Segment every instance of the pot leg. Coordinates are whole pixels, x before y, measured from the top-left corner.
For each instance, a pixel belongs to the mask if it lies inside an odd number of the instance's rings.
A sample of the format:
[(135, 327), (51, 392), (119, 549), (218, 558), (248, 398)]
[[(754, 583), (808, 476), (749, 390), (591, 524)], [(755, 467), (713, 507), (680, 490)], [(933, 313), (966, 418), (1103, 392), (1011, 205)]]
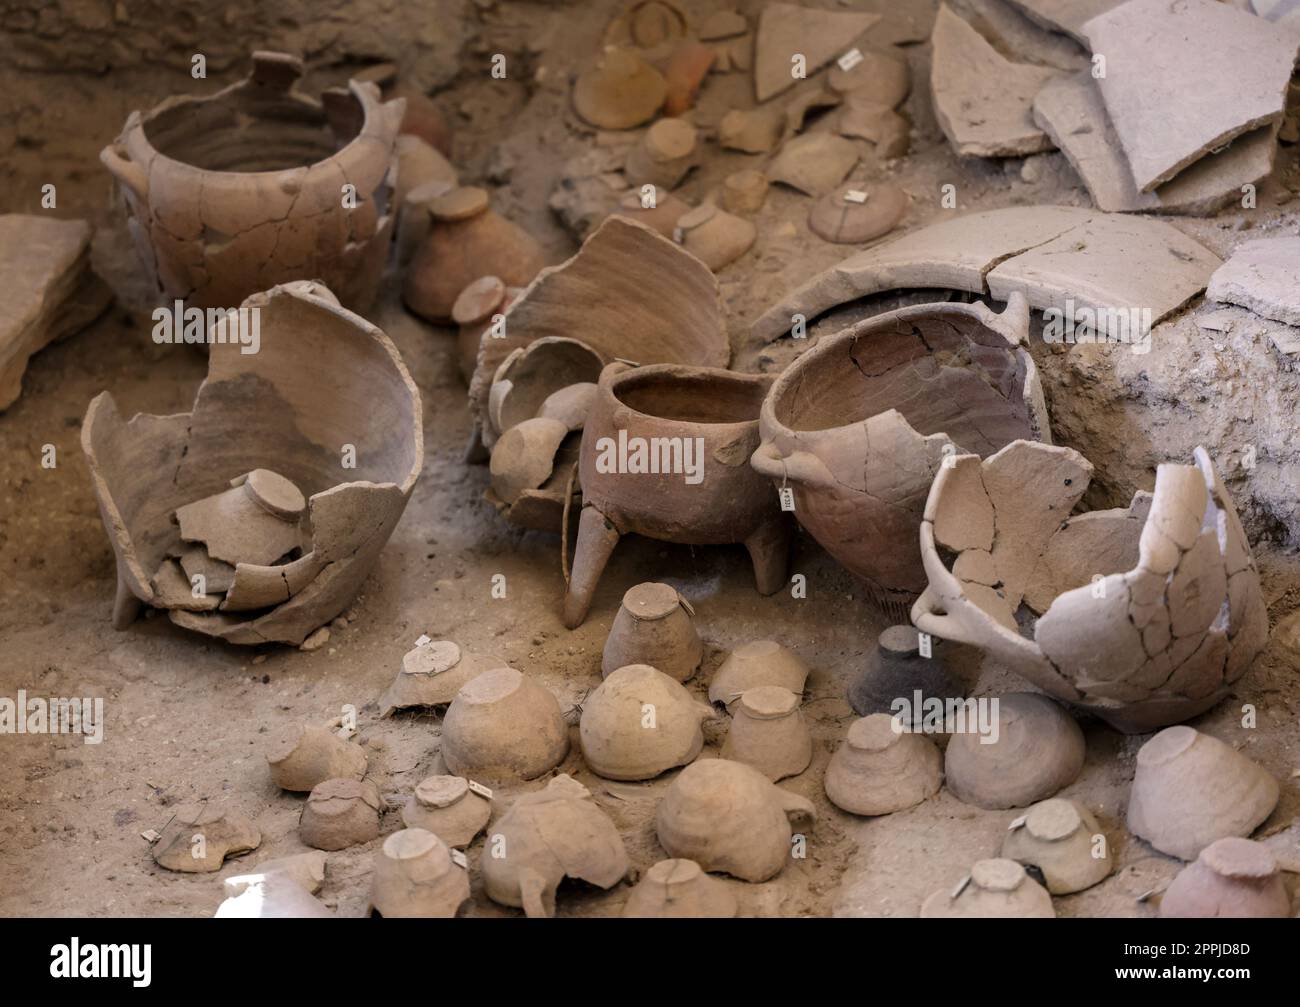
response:
[(756, 529), (744, 543), (749, 552), (754, 569), (757, 590), (763, 595), (770, 595), (781, 589), (786, 579), (791, 531), (790, 522), (782, 516), (765, 523)]
[(112, 627), (117, 630), (125, 630), (138, 616), (142, 607), (142, 603), (126, 584), (124, 580), (119, 576), (117, 583), (112, 619)]
[(565, 596), (563, 617), (565, 626), (573, 630), (585, 620), (598, 581), (620, 537), (619, 533), (600, 511), (588, 504), (582, 508), (574, 560), (569, 586)]

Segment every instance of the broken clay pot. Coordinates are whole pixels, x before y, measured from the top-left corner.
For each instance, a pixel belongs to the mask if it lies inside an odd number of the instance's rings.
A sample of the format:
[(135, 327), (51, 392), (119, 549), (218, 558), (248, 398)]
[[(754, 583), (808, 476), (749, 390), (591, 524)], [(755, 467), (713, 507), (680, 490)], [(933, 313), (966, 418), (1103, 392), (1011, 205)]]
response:
[(1056, 895), (1070, 894), (1088, 888), (1104, 880), (1113, 869), (1110, 847), (1093, 814), (1077, 802), (1059, 798), (1053, 798), (1034, 805), (1023, 815), (1014, 820), (1002, 843), (1001, 856), (1038, 868), (1049, 893)]
[(623, 130), (641, 125), (653, 118), (663, 105), (667, 96), (667, 84), (662, 74), (633, 50), (614, 48), (605, 51), (593, 66), (579, 75), (574, 85), (573, 100), (574, 109), (585, 122), (600, 129)]
[(972, 866), (970, 874), (960, 882), (955, 889), (938, 891), (930, 895), (923, 903), (920, 912), (921, 918), (1055, 918), (1056, 914), (1049, 893), (1028, 875), (1021, 863), (1006, 859), (980, 860)]
[(1130, 792), (1126, 818), (1129, 830), (1162, 852), (1190, 862), (1214, 841), (1229, 837), (1247, 838), (1272, 812), (1281, 794), (1278, 781), (1256, 763), (1222, 741), (1183, 725), (1165, 728), (1144, 744), (1138, 753), (1136, 770)]
[(658, 121), (648, 129), (639, 142), (630, 148), (624, 168), (624, 174), (630, 186), (638, 189), (648, 184), (669, 189), (675, 188), (694, 165), (697, 131), (692, 124), (682, 119), (666, 118)]
[(690, 209), (690, 205), (661, 186), (652, 190), (632, 190), (625, 194), (611, 214), (635, 221), (651, 229), (665, 238), (672, 239), (677, 220)]
[(745, 691), (765, 685), (778, 686), (798, 695), (802, 694), (810, 671), (807, 665), (795, 654), (775, 641), (760, 640), (747, 643), (734, 649), (714, 673), (709, 689), (709, 699), (712, 704), (725, 706), (730, 711)]
[(786, 127), (785, 109), (774, 106), (749, 110), (733, 110), (724, 115), (718, 126), (718, 142), (724, 148), (749, 153), (769, 153), (780, 143)]
[(546, 264), (540, 244), (529, 233), (492, 210), (485, 190), (474, 187), (461, 187), (447, 192), (430, 203), (432, 222), (430, 231), (412, 260), (403, 283), (403, 299), (408, 308), (429, 321), (444, 323), (452, 320), (452, 309), (459, 295), (469, 283), (485, 275), (497, 276), (508, 286), (526, 286)]
[(402, 811), (403, 821), (408, 828), (424, 829), (435, 835), (450, 848), (466, 847), (486, 826), (491, 816), (491, 802), (469, 788), (469, 781), (459, 776), (438, 775), (427, 777), (416, 785), (413, 797)]
[(807, 195), (819, 197), (829, 193), (839, 186), (859, 161), (858, 146), (846, 138), (824, 132), (818, 132), (801, 135), (785, 143), (780, 152), (765, 170), (771, 180), (791, 187)]
[(628, 665), (649, 665), (679, 682), (685, 682), (696, 673), (703, 657), (703, 645), (694, 626), (694, 610), (686, 600), (670, 585), (650, 582), (634, 586), (625, 593), (602, 653), (602, 674), (608, 676), (615, 670)]
[(549, 918), (555, 915), (557, 886), (568, 876), (608, 890), (627, 875), (630, 865), (622, 840), (611, 819), (592, 801), (590, 791), (564, 773), (550, 780), (543, 790), (519, 797), (497, 824), (487, 842), (501, 844), (508, 854), (503, 857), (484, 856), (480, 864), (486, 895), (499, 904), (523, 908), (528, 918)]
[(266, 757), (274, 783), (282, 789), (294, 792), (309, 792), (326, 779), (341, 778), (362, 779), (366, 772), (368, 760), (364, 749), (354, 742), (345, 740), (332, 730), (322, 726), (291, 724), (282, 729), (272, 740), (267, 749)]
[(872, 185), (860, 182), (849, 182), (819, 199), (809, 211), (808, 221), (809, 229), (825, 240), (833, 243), (860, 244), (871, 241), (888, 233), (898, 226), (906, 214), (911, 200), (904, 190), (897, 186), (888, 184)]
[(349, 778), (329, 779), (313, 788), (301, 813), (299, 824), (299, 837), (307, 845), (320, 850), (334, 851), (371, 841), (379, 835), (382, 800), (374, 784)]
[(468, 284), (458, 295), (452, 306), (452, 319), (458, 326), (457, 349), (461, 374), (466, 383), (470, 381), (477, 363), (480, 346), (484, 333), (491, 329), (522, 291), (522, 287), (508, 287), (500, 277), (484, 276)]
[(997, 697), (996, 723), (996, 740), (988, 741), (992, 734), (981, 734), (972, 722), (976, 700), (966, 700), (966, 724), (948, 724), (952, 735), (945, 754), (945, 773), (949, 790), (962, 802), (988, 809), (1023, 807), (1050, 797), (1074, 781), (1083, 768), (1086, 741), (1077, 723), (1055, 702), (1040, 694), (1012, 693)]
[(633, 664), (612, 671), (584, 702), (580, 725), (580, 740), (585, 761), (595, 774), (613, 780), (649, 780), (668, 770), (692, 762), (703, 748), (702, 723), (715, 717), (712, 708), (694, 699), (678, 682), (647, 664)]
[(436, 834), (421, 828), (405, 828), (388, 836), (376, 854), (369, 905), (384, 918), (454, 918), (460, 906), (470, 898), (469, 872), (454, 863), (447, 847)]
[(548, 689), (507, 666), (479, 674), (460, 689), (443, 720), (441, 754), (450, 773), (490, 784), (509, 783), (536, 778), (557, 766), (569, 751), (568, 729), (558, 701)]
[[(375, 85), (352, 81), (348, 91), (326, 96), (346, 114), (330, 118), (322, 104), (292, 89), (303, 72), (302, 60), (282, 53), (255, 51), (252, 76), (209, 96), (169, 98), (146, 113), (131, 112), (120, 136), (100, 153), (101, 160), (120, 183), (129, 211), (129, 226), (145, 269), (161, 293), (203, 308), (232, 308), (259, 291), (294, 280), (318, 280), (329, 286), (348, 308), (364, 312), (375, 298), (387, 255), (393, 219), (389, 178), (396, 161), (394, 142), (405, 110), (401, 99), (384, 104)], [(344, 182), (353, 186), (354, 201), (339, 196)]]
[[(564, 389), (597, 382), (605, 362), (601, 354), (579, 340), (560, 336), (546, 336), (514, 349), (496, 368), (489, 391), (487, 421), (483, 429), (484, 444), (490, 449), (502, 434), (518, 424), (541, 415), (543, 406), (554, 395)], [(566, 422), (566, 429), (574, 429), (572, 422)], [(577, 427), (585, 421), (585, 410)]]
[[(1153, 495), (1138, 494), (1130, 507), (1075, 515), (1074, 507), (1088, 488), (1093, 466), (1074, 450), (1018, 441), (984, 461), (960, 455), (938, 471), (921, 524), (921, 552), (930, 586), (912, 609), (912, 621), (923, 632), (980, 648), (1052, 696), (1093, 712), (1121, 731), (1137, 734), (1190, 718), (1215, 705), (1248, 668), (1267, 640), (1267, 617), (1250, 548), (1232, 502), (1206, 451), (1197, 447), (1192, 465), (1160, 464)], [(1041, 613), (1030, 640), (1021, 634), (1015, 616), (1022, 602)]]
[(314, 894), (320, 890), (325, 878), (326, 853), (315, 850), (262, 861), (253, 867), (245, 874), (236, 874), (222, 880), (223, 894), (229, 898), (239, 895), (247, 886), (257, 883), (269, 875), (280, 875), (310, 894)]
[(958, 445), (985, 455), (1018, 438), (1048, 437), (1047, 414), (1036, 366), (1026, 350), (1029, 311), (1024, 298), (1014, 294), (1000, 315), (980, 303), (923, 304), (881, 314), (825, 338), (795, 359), (775, 381), (763, 404), (760, 422), (763, 443), (751, 460), (754, 468), (778, 485), (793, 487), (796, 519), (836, 560), (868, 582), (874, 602), (891, 611), (909, 604), (925, 587), (925, 569), (914, 540), (934, 475)]
[[(211, 343), (207, 377), (199, 389), (192, 412), (163, 417), (142, 414), (124, 421), (108, 392), (90, 403), (82, 428), (82, 444), (102, 518), (117, 558), (118, 586), (112, 625), (124, 630), (145, 604), (167, 609), (149, 575), (165, 557), (185, 551), (170, 515), (180, 506), (229, 488), (231, 479), (258, 467), (279, 472), (305, 495), (311, 538), (300, 557), (284, 565), (238, 564), (222, 610), (199, 612), (170, 608), (168, 617), (183, 627), (246, 646), (278, 641), (296, 645), (351, 604), (402, 514), (424, 461), (420, 395), (393, 344), (381, 330), (339, 306), (332, 294), (319, 285), (303, 281), (251, 296), (243, 307), (259, 312), (260, 351), (248, 355), (237, 340)], [(356, 464), (340, 483), (341, 445)]]
[(398, 709), (444, 706), (452, 702), (462, 686), (480, 674), (504, 666), (501, 660), (489, 655), (467, 655), (454, 641), (436, 640), (421, 644), (404, 654), (401, 667), (394, 681), (377, 703), (381, 717), (389, 716)]
[(1194, 862), (1184, 867), (1165, 891), (1160, 902), (1160, 917), (1165, 918), (1287, 918), (1291, 916), (1291, 900), (1274, 855), (1265, 845), (1243, 838), (1229, 837), (1215, 841), (1203, 849)]
[(807, 799), (776, 786), (754, 767), (724, 759), (707, 759), (690, 764), (672, 781), (656, 811), (656, 829), (660, 844), (673, 857), (695, 860), (704, 870), (726, 873), (750, 882), (763, 882), (777, 875), (791, 855), (792, 819), (816, 820), (815, 808)]
[(724, 882), (709, 876), (695, 861), (681, 859), (661, 860), (650, 867), (629, 896), (621, 915), (625, 918), (734, 918), (738, 912), (737, 901)]
[(554, 419), (535, 417), (513, 425), (498, 439), (492, 448), (490, 464), (492, 498), (508, 506), (514, 504), (524, 492), (540, 488), (551, 478), (557, 453), (571, 431), (566, 423)]
[(895, 719), (884, 713), (875, 713), (854, 721), (850, 726), (844, 742), (833, 754), (826, 770), (824, 785), (828, 799), (839, 808), (856, 815), (875, 816), (889, 814), (915, 806), (939, 792), (943, 777), (942, 757), (935, 743), (923, 734), (895, 730)]
[(307, 504), (298, 488), (278, 473), (265, 469), (256, 469), (231, 479), (231, 488), (177, 508), (176, 517), (182, 542), (202, 544), (209, 558), (236, 567), (241, 563), (265, 566), (279, 563), (304, 544), (299, 525)]
[(780, 686), (758, 686), (742, 693), (733, 710), (733, 719), (720, 757), (744, 763), (757, 769), (773, 782), (802, 773), (811, 763), (813, 751), (810, 729), (800, 710), (800, 696)]
[[(620, 536), (631, 533), (680, 544), (703, 545), (743, 542), (749, 551), (759, 592), (769, 595), (784, 585), (790, 527), (756, 474), (744, 461), (758, 444), (757, 410), (771, 379), (767, 376), (669, 364), (634, 367), (615, 362), (602, 370), (597, 396), (584, 429), (579, 474), (584, 497), (573, 569), (564, 604), (564, 622), (571, 629), (585, 620), (597, 582)], [(670, 471), (657, 475), (663, 462)], [(666, 444), (670, 457), (661, 456)]]
[(153, 847), (152, 856), (158, 865), (172, 871), (188, 873), (204, 873), (218, 871), (226, 858), (256, 849), (261, 843), (261, 834), (251, 820), (236, 812), (215, 805), (195, 804), (178, 807)]
[(712, 271), (716, 272), (745, 254), (754, 243), (758, 231), (752, 222), (724, 211), (711, 204), (705, 203), (688, 211), (678, 219), (674, 236), (686, 250), (704, 262)]
[[(944, 699), (964, 697), (965, 691), (948, 672), (944, 656), (952, 647), (943, 640), (931, 639), (931, 657), (921, 656), (919, 633), (911, 625), (895, 625), (887, 628), (878, 636), (876, 648), (867, 658), (861, 673), (852, 680), (847, 691), (847, 699), (860, 718), (874, 713), (895, 712), (895, 700), (901, 697), (911, 697), (918, 689), (923, 696)], [(915, 731), (923, 729), (923, 703), (912, 703), (910, 721), (904, 725)]]

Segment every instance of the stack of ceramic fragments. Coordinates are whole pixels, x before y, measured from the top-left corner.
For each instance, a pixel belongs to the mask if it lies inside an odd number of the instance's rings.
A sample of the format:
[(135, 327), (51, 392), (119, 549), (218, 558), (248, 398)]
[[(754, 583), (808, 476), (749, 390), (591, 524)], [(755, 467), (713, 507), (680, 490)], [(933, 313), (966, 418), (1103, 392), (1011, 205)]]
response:
[(1221, 331), (1239, 328), (1265, 335), (1278, 351), (1291, 357), (1300, 356), (1300, 236), (1279, 236), (1249, 240), (1239, 245), (1228, 260), (1212, 275), (1206, 294), (1208, 300), (1219, 302), (1226, 307), (1200, 315), (1197, 323), (1203, 328)]
[[(962, 156), (1017, 157), (1058, 147), (1071, 162), (1100, 210), (1205, 214), (1242, 199), (1272, 170), (1300, 39), (1300, 29), (1215, 0), (1189, 0), (1174, 5), (1161, 0), (1098, 0), (1070, 5), (1049, 0), (1009, 0), (1026, 16), (1013, 33), (1006, 5), (953, 0), (973, 15), (966, 21), (948, 5), (941, 7), (932, 38), (932, 87), (936, 116), (953, 147)], [(993, 42), (1017, 55), (1008, 59)]]

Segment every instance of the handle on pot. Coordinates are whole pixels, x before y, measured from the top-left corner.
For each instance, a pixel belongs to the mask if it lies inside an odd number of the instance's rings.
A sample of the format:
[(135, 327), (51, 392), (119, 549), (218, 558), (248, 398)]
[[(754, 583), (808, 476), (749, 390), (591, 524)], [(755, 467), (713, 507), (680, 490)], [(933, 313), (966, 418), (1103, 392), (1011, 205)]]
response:
[(111, 144), (100, 150), (100, 160), (107, 169), (122, 185), (128, 189), (142, 202), (147, 202), (148, 188), (148, 179), (142, 168), (123, 153), (116, 144)]
[(962, 623), (951, 615), (941, 613), (931, 588), (927, 587), (921, 594), (913, 606), (910, 614), (912, 623), (919, 631), (938, 638), (957, 643), (970, 644), (974, 643), (970, 634), (966, 633)]
[(548, 905), (546, 880), (541, 874), (530, 868), (523, 868), (519, 871), (518, 880), (520, 886), (521, 902), (527, 918), (551, 918), (554, 914), (553, 906)]
[(783, 458), (774, 443), (764, 443), (750, 457), (751, 466), (759, 473), (775, 480), (787, 480), (806, 485), (822, 487), (829, 486), (834, 482), (832, 475), (821, 460), (810, 452), (796, 451)]

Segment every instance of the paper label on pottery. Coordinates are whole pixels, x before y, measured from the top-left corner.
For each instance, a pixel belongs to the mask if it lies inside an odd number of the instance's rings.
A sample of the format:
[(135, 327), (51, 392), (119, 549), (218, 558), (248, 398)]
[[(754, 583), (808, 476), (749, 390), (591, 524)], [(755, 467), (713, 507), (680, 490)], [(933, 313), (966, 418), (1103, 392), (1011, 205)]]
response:
[(420, 647), (433, 641), (431, 639), (427, 634), (421, 634), (414, 643), (414, 647)]
[(932, 657), (932, 637), (927, 633), (918, 633), (919, 650), (920, 656), (928, 659)]
[(1008, 827), (1008, 831), (1014, 831), (1024, 826), (1028, 817), (1023, 815), (1013, 820)]
[(865, 190), (851, 189), (845, 192), (843, 197), (844, 201), (859, 204), (865, 204), (869, 198), (869, 194)]
[(837, 60), (837, 65), (841, 70), (846, 72), (851, 70), (863, 61), (863, 55), (858, 48), (852, 48), (840, 56)]
[(463, 851), (456, 849), (450, 849), (450, 855), (451, 859), (455, 864), (463, 869), (468, 870), (468, 859)]
[(796, 510), (795, 503), (794, 492), (792, 487), (781, 487), (778, 491), (781, 510), (792, 512)]
[(467, 786), (470, 791), (484, 798), (489, 800), (493, 798), (493, 790), (473, 780), (467, 780)]

